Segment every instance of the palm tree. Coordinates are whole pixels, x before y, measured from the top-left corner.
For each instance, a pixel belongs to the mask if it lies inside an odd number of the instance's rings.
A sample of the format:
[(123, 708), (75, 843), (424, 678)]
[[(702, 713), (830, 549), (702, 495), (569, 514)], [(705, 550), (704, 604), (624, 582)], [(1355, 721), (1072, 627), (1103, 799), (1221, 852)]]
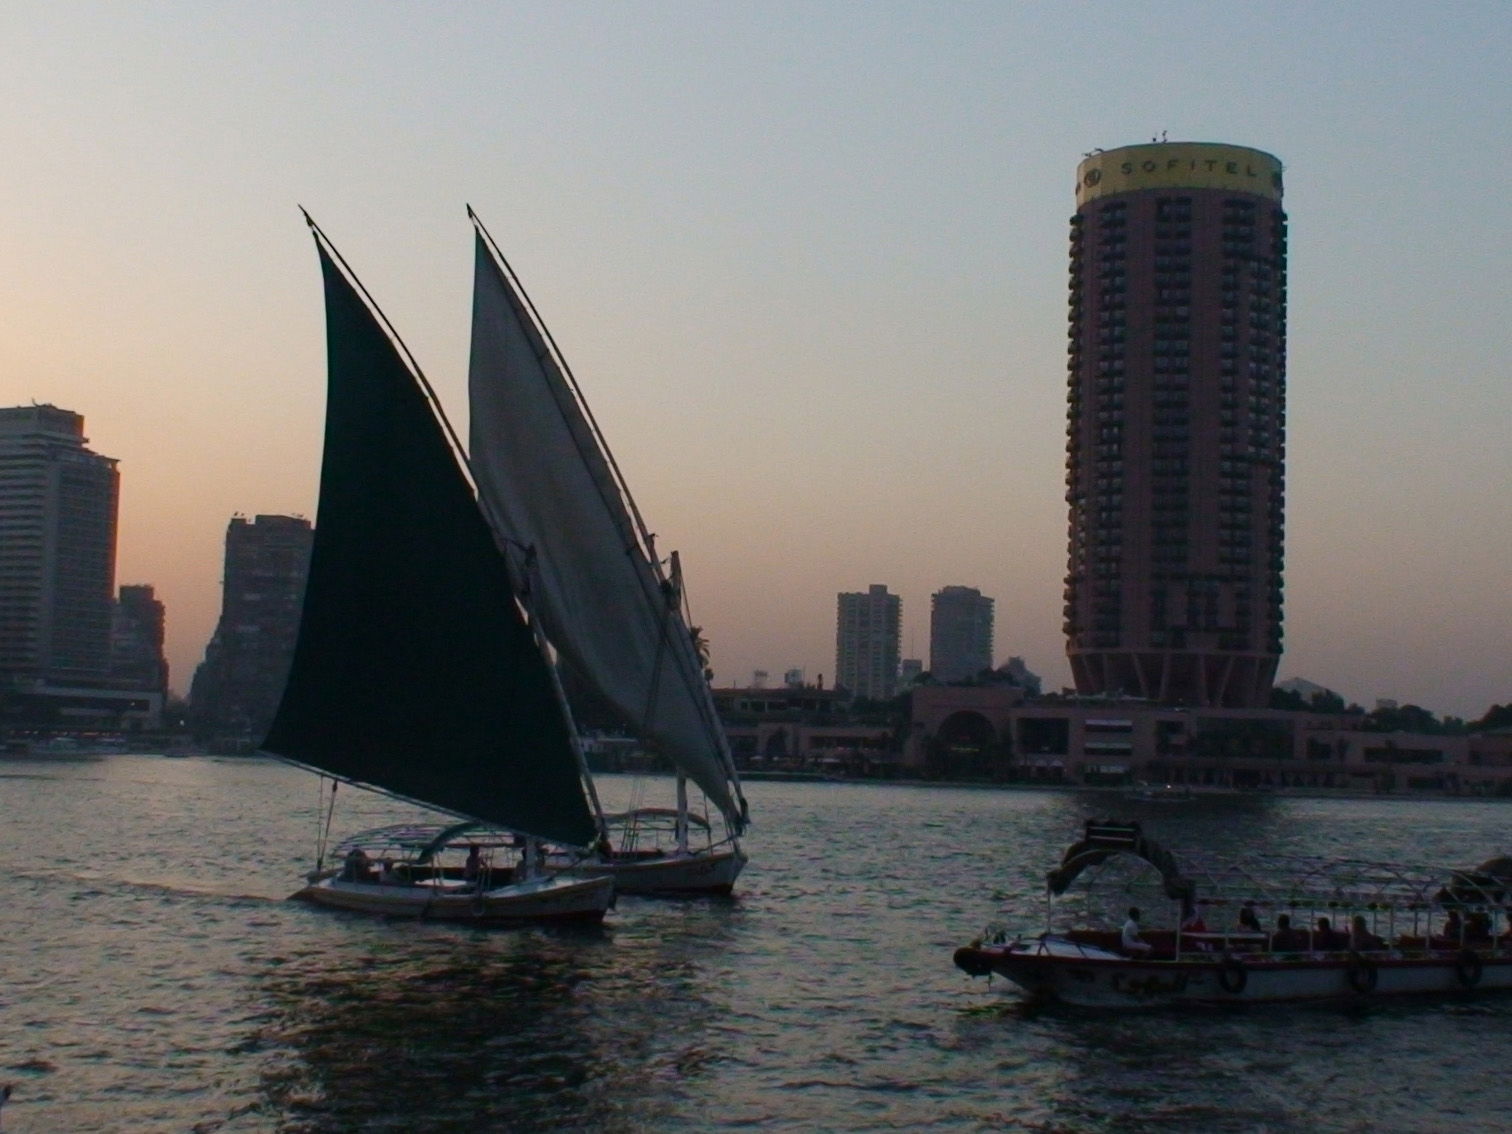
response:
[(710, 664), (711, 657), (708, 640), (704, 636), (700, 627), (692, 626), (689, 630), (692, 643), (706, 682), (712, 684), (714, 673)]

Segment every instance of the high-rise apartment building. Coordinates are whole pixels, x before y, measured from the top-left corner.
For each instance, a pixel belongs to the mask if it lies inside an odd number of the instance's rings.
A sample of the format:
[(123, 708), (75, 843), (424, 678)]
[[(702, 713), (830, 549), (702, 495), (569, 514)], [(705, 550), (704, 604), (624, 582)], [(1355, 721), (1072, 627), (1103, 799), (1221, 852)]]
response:
[(858, 697), (880, 700), (891, 698), (897, 687), (900, 654), (901, 598), (889, 593), (886, 585), (872, 584), (865, 593), (839, 593), (837, 602), (836, 683)]
[(115, 461), (88, 450), (83, 416), (47, 404), (0, 409), (0, 678), (14, 686), (93, 686), (107, 680), (110, 664), (119, 477)]
[(238, 516), (231, 520), (226, 533), (222, 614), (191, 688), (191, 718), (196, 734), (221, 749), (247, 749), (260, 743), (280, 700), (298, 631), (313, 535), (310, 521), (296, 516), (258, 515), (252, 522)]
[(113, 612), (111, 663), (111, 682), (117, 686), (164, 694), (168, 686), (168, 665), (164, 654), (165, 638), (165, 605), (156, 598), (154, 586), (147, 585), (126, 585), (121, 587)]
[(1070, 665), (1078, 691), (1203, 706), (1265, 706), (1282, 647), (1282, 604), (1287, 220), (1282, 208), (1282, 167), (1277, 158), (1254, 149), (1210, 143), (1153, 143), (1094, 153), (1080, 164), (1070, 246), (1068, 481), (1070, 533), (1064, 621)]
[(930, 672), (935, 681), (948, 682), (971, 678), (992, 667), (994, 601), (975, 588), (950, 585), (932, 595), (930, 630)]

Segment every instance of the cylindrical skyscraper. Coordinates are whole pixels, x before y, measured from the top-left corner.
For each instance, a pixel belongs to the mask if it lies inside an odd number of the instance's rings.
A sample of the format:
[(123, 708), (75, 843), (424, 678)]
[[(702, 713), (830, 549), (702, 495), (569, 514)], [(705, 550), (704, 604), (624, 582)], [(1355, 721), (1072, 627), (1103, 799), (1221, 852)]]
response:
[(1281, 163), (1262, 151), (1223, 144), (1162, 142), (1094, 153), (1080, 164), (1070, 250), (1068, 464), (1069, 558), (1064, 605), (1068, 655), (1078, 692), (1119, 694), (1193, 706), (1265, 707), (1282, 648), (1286, 259)]

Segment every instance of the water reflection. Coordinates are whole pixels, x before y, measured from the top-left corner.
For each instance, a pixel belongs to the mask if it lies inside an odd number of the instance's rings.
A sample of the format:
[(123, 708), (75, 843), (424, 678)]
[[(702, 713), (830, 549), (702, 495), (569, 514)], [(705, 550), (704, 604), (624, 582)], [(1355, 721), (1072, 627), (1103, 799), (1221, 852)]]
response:
[[(1512, 997), (1394, 1007), (1104, 1016), (1039, 1006), (955, 970), (950, 954), (990, 920), (1037, 932), (1044, 924), (1044, 877), (1090, 817), (1139, 817), (1159, 841), (1220, 852), (1263, 850), (1472, 865), (1507, 847), (1505, 803), (1266, 798), (1136, 807), (1112, 795), (850, 785), (752, 784), (751, 864), (733, 904), (622, 899), (601, 933), (494, 932), (343, 916), (283, 900), (304, 872), (323, 811), (306, 774), (272, 763), (119, 757), (100, 762), (0, 767), (0, 898), (14, 931), (0, 936), (1, 1079), (19, 1084), (4, 1129), (110, 1134), (125, 1130), (280, 1131), (713, 1131), (752, 1130), (1112, 1131), (1512, 1129), (1512, 1089), (1502, 1067), (1512, 1040)], [(406, 818), (354, 794), (352, 828)]]
[[(707, 1074), (719, 1059), (708, 1030), (720, 1010), (707, 994), (707, 977), (679, 945), (646, 931), (618, 933), (613, 929), (488, 932), (395, 924), (359, 951), (317, 951), (266, 959), (260, 982), (269, 1014), (247, 1045), (263, 1053), (261, 1089), (268, 1108), (283, 1117), (280, 1129), (308, 1134), (354, 1130), (637, 1130), (657, 1125), (685, 1085)], [(716, 911), (709, 927), (717, 939), (720, 920)]]

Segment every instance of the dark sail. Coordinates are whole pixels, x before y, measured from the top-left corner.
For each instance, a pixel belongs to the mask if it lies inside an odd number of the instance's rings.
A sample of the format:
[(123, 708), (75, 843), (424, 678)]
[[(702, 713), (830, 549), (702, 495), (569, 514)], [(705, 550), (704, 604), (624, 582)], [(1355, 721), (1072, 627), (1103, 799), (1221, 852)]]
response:
[(318, 513), (300, 631), (284, 697), (262, 748), (294, 762), (441, 809), (572, 845), (587, 845), (595, 833), (566, 722), (546, 663), (514, 603), (503, 560), (444, 433), (415, 378), (367, 305), (319, 241), (327, 315), (328, 397)]

